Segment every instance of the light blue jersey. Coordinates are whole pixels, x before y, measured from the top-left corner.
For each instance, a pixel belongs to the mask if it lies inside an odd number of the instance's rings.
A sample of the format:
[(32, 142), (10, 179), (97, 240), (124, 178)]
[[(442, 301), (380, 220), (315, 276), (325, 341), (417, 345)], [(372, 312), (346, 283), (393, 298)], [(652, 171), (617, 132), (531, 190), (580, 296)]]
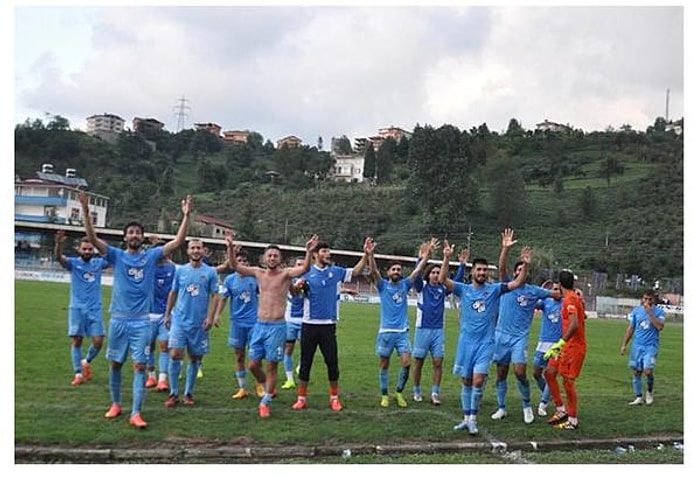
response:
[(142, 318), (148, 319), (154, 292), (156, 263), (163, 257), (163, 247), (159, 246), (143, 251), (138, 251), (133, 253), (110, 246), (108, 246), (106, 258), (114, 267), (114, 276), (110, 309), (111, 317), (116, 318), (127, 318), (131, 319)]
[(352, 269), (338, 266), (329, 266), (322, 268), (312, 265), (307, 273), (303, 276), (307, 283), (308, 287), (308, 291), (304, 299), (304, 305), (303, 322), (310, 324), (333, 324), (337, 322), (338, 316), (338, 308), (341, 283), (352, 281)]
[(512, 336), (526, 336), (529, 332), (531, 324), (533, 319), (535, 307), (538, 300), (547, 298), (551, 295), (549, 290), (530, 284), (526, 284), (520, 287), (503, 294), (500, 300), (498, 319), (495, 330), (500, 333), (506, 334)]
[(155, 276), (155, 284), (153, 296), (153, 303), (151, 309), (151, 314), (164, 314), (166, 309), (167, 300), (172, 284), (176, 270), (176, 264), (170, 261), (156, 265)]
[(198, 268), (189, 263), (178, 267), (171, 289), (179, 295), (172, 313), (173, 326), (177, 322), (180, 328), (187, 329), (201, 326), (207, 317), (211, 293), (217, 293), (218, 278), (215, 268), (202, 263)]
[(561, 310), (562, 306), (562, 302), (553, 298), (548, 298), (537, 302), (537, 307), (542, 310), (540, 331), (539, 333), (538, 342), (543, 343), (543, 342), (552, 343), (558, 341), (562, 336)]
[(377, 287), (380, 298), (380, 321), (379, 332), (399, 332), (408, 331), (409, 327), (408, 314), (408, 292), (412, 286), (412, 281), (408, 278), (402, 278), (396, 283), (391, 282), (384, 278), (380, 278)]
[[(635, 307), (628, 316), (629, 323), (633, 328), (633, 343), (632, 348), (649, 347), (658, 349), (659, 343), (659, 330), (654, 327), (648, 315), (643, 306), (640, 305)], [(665, 321), (665, 311), (655, 304), (652, 308), (653, 313), (663, 324)]]
[(507, 283), (485, 283), (475, 288), (473, 284), (466, 284), (454, 281), (453, 293), (460, 299), (460, 338), (469, 343), (490, 342), (494, 339), (494, 329), (498, 312), (499, 298), (508, 291)]
[(242, 276), (237, 273), (234, 273), (227, 276), (219, 287), (219, 295), (224, 298), (231, 298), (229, 310), (231, 325), (235, 325), (241, 327), (253, 327), (257, 321), (258, 301), (259, 288), (255, 276)]
[(101, 281), (102, 270), (110, 266), (109, 262), (105, 258), (99, 257), (92, 257), (87, 263), (80, 257), (66, 257), (65, 269), (69, 271), (71, 276), (69, 308), (88, 310), (102, 309)]

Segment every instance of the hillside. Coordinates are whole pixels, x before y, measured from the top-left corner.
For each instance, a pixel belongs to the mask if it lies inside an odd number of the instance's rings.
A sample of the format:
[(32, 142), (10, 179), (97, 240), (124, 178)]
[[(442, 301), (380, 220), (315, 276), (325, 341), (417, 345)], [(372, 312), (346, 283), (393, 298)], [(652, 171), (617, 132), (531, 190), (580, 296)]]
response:
[(431, 235), (445, 237), (459, 246), (470, 245), (472, 253), (496, 262), (502, 228), (513, 227), (522, 244), (534, 245), (539, 268), (563, 267), (608, 273), (608, 279), (636, 274), (646, 279), (670, 279), (674, 288), (682, 287), (683, 265), (683, 137), (667, 131), (662, 118), (644, 132), (625, 130), (586, 133), (574, 130), (562, 133), (522, 131), (514, 120), (505, 134), (490, 132), (485, 125), (464, 132), (452, 126), (416, 126), (410, 142), (386, 142), (365, 164), (374, 162), (376, 177), (372, 183), (340, 184), (327, 178), (334, 161), (331, 155), (311, 147), (277, 150), (255, 132), (247, 145), (226, 145), (206, 132), (125, 132), (113, 145), (70, 128), (60, 117), (46, 125), (38, 120), (15, 127), (15, 173), (22, 178), (31, 177), (45, 162), (53, 163), (59, 172), (70, 166), (89, 182), (91, 190), (111, 197), (109, 225), (116, 228), (135, 218), (155, 230), (159, 219), (178, 219), (179, 199), (188, 192), (194, 194), (196, 210), (233, 223), (240, 239), (301, 245), (308, 234), (315, 232), (337, 249), (358, 250), (365, 235), (373, 235), (381, 253), (413, 255), (420, 241)]

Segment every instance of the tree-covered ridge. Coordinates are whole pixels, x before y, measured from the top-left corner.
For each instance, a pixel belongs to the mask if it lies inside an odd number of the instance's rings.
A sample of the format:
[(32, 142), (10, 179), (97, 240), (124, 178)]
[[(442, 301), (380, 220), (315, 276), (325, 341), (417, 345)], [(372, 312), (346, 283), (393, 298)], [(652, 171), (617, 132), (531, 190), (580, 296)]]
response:
[[(519, 240), (536, 247), (540, 265), (642, 275), (646, 278), (683, 277), (683, 136), (666, 130), (666, 122), (660, 118), (644, 132), (622, 129), (587, 133), (573, 129), (563, 132), (525, 131), (514, 118), (505, 133), (491, 132), (485, 124), (466, 131), (451, 125), (415, 125), (411, 139), (386, 140), (378, 150), (364, 152), (366, 182), (359, 184), (337, 183), (329, 178), (334, 156), (313, 146), (277, 149), (260, 134), (252, 131), (247, 144), (229, 144), (204, 131), (184, 130), (177, 133), (146, 130), (122, 133), (114, 144), (69, 128), (68, 122), (58, 115), (50, 122), (28, 121), (15, 128), (15, 173), (22, 178), (32, 177), (44, 162), (54, 164), (58, 172), (74, 167), (90, 183), (89, 190), (111, 197), (109, 225), (117, 228), (136, 218), (155, 231), (159, 221), (177, 219), (180, 199), (186, 192), (195, 194), (197, 211), (232, 222), (240, 239), (301, 245), (308, 234), (315, 231), (335, 248), (358, 250), (365, 235), (376, 237), (381, 253), (414, 255), (420, 241), (430, 235), (448, 238), (457, 245), (470, 245), (472, 253), (496, 262), (501, 230), (510, 225)], [(340, 147), (346, 152), (350, 144), (341, 137)]]

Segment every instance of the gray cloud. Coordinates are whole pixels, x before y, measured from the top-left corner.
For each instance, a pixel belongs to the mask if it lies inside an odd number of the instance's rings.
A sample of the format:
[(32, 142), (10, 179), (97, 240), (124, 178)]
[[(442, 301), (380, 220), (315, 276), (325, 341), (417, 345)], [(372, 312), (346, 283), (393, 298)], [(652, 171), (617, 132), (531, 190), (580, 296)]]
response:
[(252, 129), (273, 140), (292, 133), (312, 145), (320, 135), (328, 148), (331, 136), (374, 135), (378, 128), (394, 124), (411, 130), (417, 124), (454, 124), (465, 130), (485, 122), (494, 130), (504, 130), (511, 118), (518, 118), (527, 129), (545, 118), (593, 131), (626, 123), (642, 130), (663, 113), (666, 87), (672, 90), (672, 117), (683, 116), (683, 9), (679, 7), (544, 7), (540, 8), (442, 7), (128, 7), (100, 9), (91, 38), (92, 52), (80, 71), (68, 72), (49, 55), (36, 62), (34, 81), (16, 89), (18, 107), (61, 114), (78, 123), (93, 113), (111, 111), (130, 121), (133, 116), (156, 116), (172, 131), (176, 126), (174, 107), (179, 96), (189, 99), (189, 122), (217, 122), (225, 129)]

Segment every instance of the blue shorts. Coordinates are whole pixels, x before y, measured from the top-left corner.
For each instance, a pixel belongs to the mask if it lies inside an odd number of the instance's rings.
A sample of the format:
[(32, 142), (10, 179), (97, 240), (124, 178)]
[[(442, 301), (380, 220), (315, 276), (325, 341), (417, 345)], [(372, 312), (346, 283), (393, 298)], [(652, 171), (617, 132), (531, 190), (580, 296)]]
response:
[(429, 352), (433, 359), (444, 357), (444, 329), (440, 328), (431, 329), (423, 328), (417, 328), (415, 332), (414, 341), (414, 345), (412, 354), (415, 359), (425, 359)]
[(630, 351), (630, 355), (628, 365), (631, 369), (638, 371), (642, 371), (645, 369), (649, 369), (653, 370), (655, 368), (657, 353), (658, 355), (658, 347), (654, 346), (642, 346), (638, 347), (633, 345)]
[(109, 328), (106, 354), (105, 355), (108, 360), (122, 364), (126, 361), (127, 352), (130, 352), (133, 363), (141, 363), (146, 364), (150, 353), (151, 323), (150, 318), (111, 318), (109, 322)]
[(478, 374), (487, 375), (493, 358), (494, 349), (494, 345), (493, 341), (487, 341), (479, 343), (466, 343), (462, 341), (461, 333), (457, 346), (453, 368), (453, 373), (463, 378), (472, 378), (474, 374)]
[(167, 341), (169, 338), (169, 332), (165, 325), (164, 314), (150, 314), (151, 326), (152, 329), (151, 334), (151, 343), (158, 341)]
[(190, 356), (202, 356), (210, 352), (209, 333), (200, 325), (187, 327), (178, 322), (172, 322), (169, 336), (168, 343), (170, 349), (186, 349)]
[(286, 342), (294, 342), (301, 339), (301, 322), (294, 322), (286, 321)]
[(253, 330), (255, 326), (240, 326), (233, 324), (231, 324), (228, 340), (228, 346), (237, 349), (245, 349), (250, 343)]
[(381, 357), (389, 358), (395, 349), (399, 356), (403, 354), (410, 354), (411, 348), (408, 331), (404, 331), (402, 332), (382, 332), (378, 333), (376, 341), (376, 354)]
[(73, 337), (100, 337), (105, 335), (105, 329), (101, 309), (69, 308), (68, 323), (68, 336)]
[(493, 360), (496, 364), (507, 365), (511, 363), (516, 364), (526, 364), (527, 360), (527, 356), (528, 334), (516, 336), (500, 332), (495, 332), (495, 342)]
[(544, 353), (546, 352), (537, 350), (534, 352), (533, 361), (533, 366), (536, 367), (543, 369), (546, 368), (547, 365), (549, 361), (544, 359)]
[(286, 339), (286, 323), (283, 321), (258, 321), (253, 329), (248, 354), (249, 359), (258, 361), (263, 359), (270, 362), (279, 362), (283, 360), (285, 339)]

